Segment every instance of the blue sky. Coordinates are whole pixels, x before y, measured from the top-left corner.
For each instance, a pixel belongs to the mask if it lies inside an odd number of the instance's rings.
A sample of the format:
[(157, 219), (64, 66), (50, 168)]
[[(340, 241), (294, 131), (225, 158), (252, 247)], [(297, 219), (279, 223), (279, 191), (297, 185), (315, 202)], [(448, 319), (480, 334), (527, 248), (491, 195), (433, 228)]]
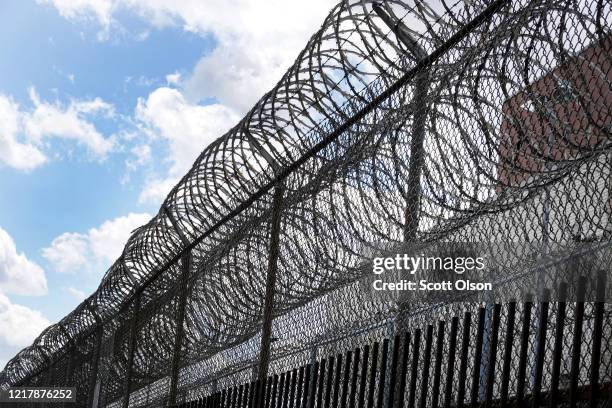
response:
[(254, 102), (277, 81), (324, 19), (335, 1), (258, 0), (155, 0), (0, 0), (0, 203), (0, 367), (20, 349), (29, 344), (43, 328), (67, 314), (96, 287), (105, 270), (119, 254), (130, 232), (156, 213), (164, 196), (205, 146), (236, 123)]

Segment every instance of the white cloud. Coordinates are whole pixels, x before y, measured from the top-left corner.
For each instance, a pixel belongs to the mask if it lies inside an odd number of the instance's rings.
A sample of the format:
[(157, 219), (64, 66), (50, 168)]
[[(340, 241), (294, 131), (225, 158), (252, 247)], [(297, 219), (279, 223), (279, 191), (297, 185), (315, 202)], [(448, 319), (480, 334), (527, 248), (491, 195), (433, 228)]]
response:
[(35, 90), (30, 88), (30, 96), (35, 108), (33, 112), (25, 115), (24, 129), (27, 137), (38, 143), (44, 138), (52, 137), (73, 140), (86, 146), (89, 151), (99, 158), (104, 159), (114, 146), (114, 139), (106, 138), (96, 130), (95, 126), (87, 121), (86, 117), (90, 115), (103, 115), (109, 117), (113, 115), (113, 107), (99, 98), (85, 101), (71, 101), (67, 107), (57, 103), (42, 102)]
[(180, 176), (169, 176), (165, 178), (153, 178), (147, 181), (139, 196), (139, 201), (142, 203), (160, 203), (167, 196), (170, 191), (179, 180)]
[(219, 104), (215, 104), (204, 106), (189, 103), (179, 90), (163, 87), (151, 93), (147, 99), (139, 99), (136, 111), (136, 117), (144, 130), (153, 137), (161, 137), (168, 142), (170, 168), (166, 177), (150, 179), (140, 197), (140, 201), (158, 201), (165, 196), (173, 185), (190, 167), (195, 159), (202, 149), (215, 139), (224, 133), (239, 120), (239, 116), (229, 108)]
[(190, 100), (195, 101), (211, 97), (239, 112), (243, 113), (277, 82), (295, 59), (310, 37), (320, 26), (329, 10), (336, 4), (337, 0), (269, 0), (264, 2), (249, 0), (207, 0), (207, 7), (202, 7), (201, 1), (191, 0), (168, 2), (160, 0), (128, 0), (128, 4), (155, 24), (162, 25), (172, 22), (182, 24), (185, 30), (205, 34), (212, 33), (217, 41), (217, 47), (197, 63), (192, 75), (184, 81), (184, 94)]
[(338, 0), (269, 0), (265, 1), (247, 0), (207, 0), (205, 4), (197, 0), (78, 0), (45, 0), (41, 2), (54, 5), (62, 16), (71, 19), (87, 17), (98, 21), (105, 30), (109, 29), (117, 12), (122, 9), (132, 11), (153, 27), (160, 28), (172, 25), (181, 25), (184, 30), (204, 35), (213, 33), (219, 45), (212, 53), (203, 57), (196, 66), (192, 75), (184, 81), (185, 96), (192, 101), (213, 97), (241, 113), (247, 109), (277, 81), (294, 60), (309, 38), (320, 25), (326, 15)]
[(99, 271), (104, 270), (119, 257), (128, 238), (133, 230), (149, 221), (151, 215), (144, 213), (132, 213), (107, 221), (96, 228), (92, 228), (86, 233), (78, 233), (70, 232), (64, 233), (54, 239), (49, 246), (43, 249), (43, 256), (58, 273), (76, 273), (82, 271)]
[(99, 227), (90, 229), (88, 233), (90, 246), (95, 258), (111, 262), (120, 256), (124, 246), (132, 231), (150, 220), (151, 216), (146, 213), (129, 213), (128, 215), (119, 217), (105, 222)]
[(19, 351), (19, 349), (31, 344), (41, 331), (50, 324), (49, 320), (40, 312), (21, 305), (12, 303), (6, 294), (10, 293), (20, 295), (43, 295), (47, 293), (47, 283), (43, 269), (35, 263), (31, 261), (22, 253), (18, 253), (14, 241), (6, 231), (0, 228), (0, 368), (4, 367), (7, 361)]
[(144, 41), (149, 38), (150, 34), (150, 31), (146, 30), (139, 33), (138, 33), (136, 37), (137, 41)]
[(16, 347), (24, 347), (30, 345), (33, 341), (50, 323), (42, 313), (24, 306), (12, 303), (6, 295), (0, 293), (0, 342), (6, 345)]
[(22, 348), (31, 344), (44, 328), (50, 324), (49, 320), (39, 311), (34, 310), (25, 306), (12, 303), (6, 294), (28, 295), (32, 296), (43, 295), (47, 293), (47, 283), (44, 271), (40, 266), (30, 260), (22, 253), (18, 253), (16, 246), (11, 236), (0, 227), (0, 369)]
[(17, 138), (21, 128), (21, 113), (17, 104), (7, 97), (0, 94), (0, 163), (16, 169), (26, 171), (31, 170), (41, 165), (47, 161), (45, 155), (35, 146), (30, 143), (25, 143), (19, 142)]
[(73, 298), (79, 302), (82, 302), (86, 297), (86, 293), (73, 287), (66, 287), (65, 289)]
[(104, 159), (115, 146), (115, 140), (111, 137), (104, 137), (89, 120), (91, 116), (111, 118), (114, 114), (113, 106), (98, 98), (90, 100), (73, 100), (65, 106), (58, 102), (43, 102), (33, 88), (29, 91), (33, 107), (30, 111), (21, 109), (10, 97), (0, 94), (0, 163), (19, 170), (28, 171), (40, 166), (46, 162), (47, 158), (41, 149), (46, 139), (63, 139), (75, 141), (84, 146), (96, 159)]
[(11, 236), (4, 230), (0, 227), (0, 292), (35, 296), (47, 294), (47, 283), (44, 270), (37, 264), (26, 257), (24, 253), (19, 253)]
[[(181, 25), (185, 31), (215, 36), (217, 47), (199, 60), (191, 73), (183, 78), (177, 71), (165, 77), (168, 86), (178, 86), (180, 90), (161, 87), (139, 101), (135, 115), (149, 135), (160, 136), (168, 142), (170, 167), (169, 172), (149, 178), (140, 196), (140, 202), (159, 202), (190, 166), (199, 152), (228, 129), (267, 91), (272, 88), (298, 55), (310, 36), (316, 31), (331, 8), (338, 0), (269, 0), (265, 1), (247, 0), (208, 0), (204, 3), (199, 0), (81, 0), (74, 2), (63, 0), (45, 0), (55, 6), (64, 17), (71, 19), (86, 17), (96, 20), (106, 30), (117, 25), (118, 11), (132, 11), (153, 28)], [(197, 102), (212, 99), (219, 103), (200, 107)]]
[(126, 166), (131, 170), (135, 170), (138, 168), (147, 164), (151, 161), (152, 157), (151, 146), (144, 144), (146, 145), (136, 145), (130, 149), (130, 153), (133, 155), (134, 159), (128, 159), (126, 162)]
[(43, 249), (43, 257), (49, 261), (56, 271), (62, 273), (75, 272), (86, 264), (88, 259), (88, 252), (89, 244), (87, 235), (76, 233), (63, 233), (52, 241), (51, 246)]
[(103, 27), (108, 27), (111, 21), (111, 16), (114, 0), (37, 0), (37, 3), (42, 4), (53, 4), (58, 10), (63, 17), (73, 19), (88, 19), (95, 18)]
[(174, 73), (166, 75), (166, 81), (168, 85), (179, 85), (181, 81), (181, 74), (178, 72), (174, 72)]
[(191, 76), (185, 79), (183, 86), (186, 97), (190, 100), (200, 100), (204, 98), (213, 97), (241, 113), (245, 112), (267, 91), (272, 88), (294, 61), (307, 42), (309, 38), (320, 26), (332, 6), (336, 4), (336, 0), (315, 0), (311, 1), (291, 0), (274, 0), (263, 2), (244, 0), (229, 2), (214, 0), (214, 14), (200, 8), (199, 14), (184, 7), (180, 13), (181, 18), (187, 22), (187, 27), (192, 27), (199, 32), (213, 32), (219, 45), (210, 53), (201, 58), (196, 65)]
[(185, 29), (204, 34), (213, 32), (218, 44), (212, 52), (199, 60), (190, 76), (183, 81), (185, 98), (195, 101), (211, 97), (242, 114), (278, 81), (295, 59), (310, 37), (320, 26), (325, 16), (337, 0), (269, 0), (264, 2), (249, 0), (209, 0), (204, 8), (198, 0), (170, 2), (143, 0), (130, 0), (143, 16), (153, 16), (151, 21), (163, 23), (169, 20), (182, 23)]

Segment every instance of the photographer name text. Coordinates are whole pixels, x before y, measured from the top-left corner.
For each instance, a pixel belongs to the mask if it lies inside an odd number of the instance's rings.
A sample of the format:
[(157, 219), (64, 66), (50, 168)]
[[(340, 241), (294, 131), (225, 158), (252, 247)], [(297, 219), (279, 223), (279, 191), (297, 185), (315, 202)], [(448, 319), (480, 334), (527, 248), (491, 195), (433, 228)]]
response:
[[(484, 259), (480, 257), (455, 257), (411, 256), (407, 254), (398, 254), (394, 257), (380, 258), (373, 258), (373, 273), (378, 276), (382, 275), (391, 271), (409, 275), (410, 279), (401, 279), (390, 282), (383, 279), (375, 279), (372, 284), (374, 290), (379, 291), (487, 291), (493, 290), (491, 282), (467, 279), (462, 275), (467, 272), (474, 274), (484, 271), (485, 266)], [(428, 279), (415, 279), (417, 273), (428, 273)], [(439, 279), (445, 273), (452, 273), (452, 279)]]

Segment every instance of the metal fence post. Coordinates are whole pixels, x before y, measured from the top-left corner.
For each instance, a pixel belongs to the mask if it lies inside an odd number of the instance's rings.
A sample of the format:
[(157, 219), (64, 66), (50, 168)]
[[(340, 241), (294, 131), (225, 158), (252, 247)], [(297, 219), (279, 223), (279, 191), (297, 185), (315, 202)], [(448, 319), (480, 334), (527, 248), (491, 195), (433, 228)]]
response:
[[(68, 340), (66, 346), (66, 353), (63, 359), (61, 359), (65, 361), (65, 365), (63, 371), (63, 378), (59, 385), (67, 386), (71, 386), (73, 385), (71, 380), (73, 377), (72, 373), (74, 364), (75, 355), (78, 350), (77, 344), (67, 331), (64, 326), (60, 324), (59, 329), (61, 330)], [(66, 407), (68, 403), (64, 402), (60, 405), (63, 407)]]
[[(168, 405), (172, 406), (176, 405), (179, 368), (180, 368), (180, 357), (182, 342), (184, 335), (184, 327), (183, 327), (188, 290), (187, 286), (191, 261), (191, 254), (189, 250), (181, 259), (181, 278), (180, 297), (176, 313), (176, 328), (172, 360)], [(189, 239), (184, 235), (172, 213), (165, 205), (163, 210), (183, 244), (187, 246), (190, 244)]]
[(184, 329), (183, 325), (184, 321), (185, 311), (188, 289), (187, 285), (191, 258), (190, 257), (190, 253), (188, 253), (182, 257), (181, 286), (180, 295), (177, 313), (176, 326), (171, 372), (170, 390), (168, 403), (171, 407), (176, 404), (176, 398), (178, 381), (178, 377), (180, 365), (182, 341), (184, 336)]
[(128, 360), (126, 369), (125, 388), (125, 392), (122, 404), (123, 408), (128, 408), (129, 404), (129, 400), (131, 387), (131, 379), (134, 356), (136, 346), (137, 328), (138, 317), (140, 306), (140, 298), (141, 294), (138, 292), (134, 299), (131, 323), (129, 345), (128, 356)]
[[(413, 94), (409, 105), (413, 115), (412, 132), (409, 167), (405, 198), (403, 242), (407, 243), (414, 242), (418, 230), (421, 194), (421, 186), (420, 182), (422, 169), (424, 162), (425, 123), (429, 110), (429, 105), (425, 103), (429, 90), (429, 68), (424, 68), (416, 73), (414, 80)], [(397, 18), (389, 7), (384, 8), (382, 3), (373, 3), (373, 10), (395, 34), (398, 41), (402, 43), (418, 62), (428, 56), (426, 52), (410, 33), (401, 19)], [(401, 332), (404, 328), (404, 323), (401, 319), (408, 306), (406, 292), (402, 292), (398, 300), (398, 311), (396, 317), (397, 332)]]
[[(425, 123), (430, 106), (425, 102), (428, 96), (429, 88), (429, 68), (420, 71), (415, 75), (412, 99), (410, 103), (413, 116), (409, 170), (406, 191), (405, 223), (404, 228), (404, 242), (410, 242), (414, 240), (418, 229), (421, 191), (420, 181), (424, 158)], [(382, 5), (374, 2), (373, 9), (388, 27), (395, 33), (398, 40), (406, 46), (417, 62), (427, 57), (427, 53), (412, 36), (402, 21), (392, 14), (391, 8), (384, 10)]]
[(284, 192), (284, 186), (279, 183), (275, 187), (272, 205), (271, 225), (271, 229), (269, 245), (270, 249), (269, 252), (268, 267), (266, 281), (266, 289), (264, 302), (262, 332), (258, 375), (258, 379), (263, 382), (267, 376), (269, 364), (273, 313), (275, 289), (278, 266), (277, 263), (279, 255), (279, 242), (281, 227), (282, 207), (282, 203)]
[(76, 343), (71, 341), (72, 344), (70, 344), (67, 350), (67, 357), (66, 355), (67, 360), (66, 365), (64, 371), (64, 386), (71, 386), (73, 375), (75, 354), (78, 350)]
[(92, 408), (97, 408), (97, 401), (95, 397), (96, 391), (96, 387), (98, 380), (99, 357), (100, 357), (102, 337), (103, 335), (103, 326), (99, 324), (95, 332), (95, 338), (94, 351), (92, 359), (93, 362), (92, 367), (92, 372), (90, 378), (88, 389), (88, 405)]
[(46, 378), (47, 386), (52, 386), (54, 385), (55, 369), (55, 360), (54, 358), (50, 358), (49, 365), (48, 373)]
[[(63, 385), (68, 387), (75, 386), (73, 381), (74, 375), (73, 376), (75, 355), (78, 351), (77, 343), (70, 339), (70, 344), (67, 351), (67, 357), (66, 355), (67, 361), (66, 366), (64, 372), (64, 378)], [(71, 403), (63, 402), (61, 406), (66, 407)]]

